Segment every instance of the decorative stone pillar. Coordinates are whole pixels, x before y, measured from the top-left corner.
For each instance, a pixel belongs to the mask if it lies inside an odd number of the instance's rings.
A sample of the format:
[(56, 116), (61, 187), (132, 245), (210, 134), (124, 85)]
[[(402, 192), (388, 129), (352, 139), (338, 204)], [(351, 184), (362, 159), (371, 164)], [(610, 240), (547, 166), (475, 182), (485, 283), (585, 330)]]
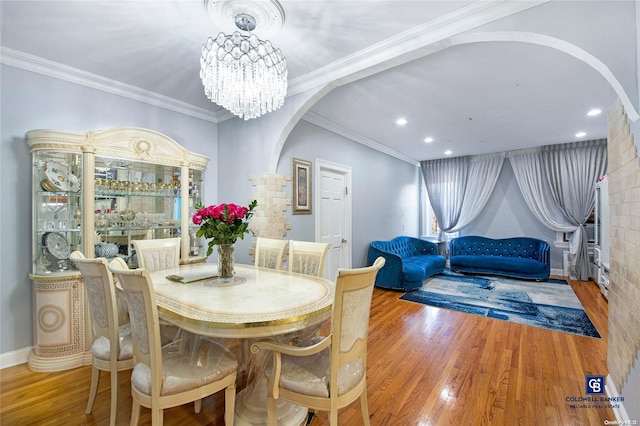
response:
[[(291, 206), (291, 199), (287, 197), (286, 189), (287, 182), (291, 180), (290, 176), (285, 176), (274, 174), (266, 174), (258, 176), (251, 176), (250, 179), (256, 189), (251, 198), (257, 200), (258, 204), (250, 223), (249, 228), (254, 235), (260, 237), (278, 239), (284, 239), (291, 228), (291, 224), (287, 222), (287, 218), (283, 215), (287, 210), (287, 206)], [(250, 248), (250, 253), (253, 257), (255, 252), (255, 247)]]

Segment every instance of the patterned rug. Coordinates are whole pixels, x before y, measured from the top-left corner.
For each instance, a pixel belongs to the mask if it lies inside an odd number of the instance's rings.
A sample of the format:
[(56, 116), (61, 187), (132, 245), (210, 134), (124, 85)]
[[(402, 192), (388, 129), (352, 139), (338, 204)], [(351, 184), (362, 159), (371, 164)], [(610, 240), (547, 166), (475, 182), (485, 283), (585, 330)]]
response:
[(445, 270), (445, 272), (425, 280), (423, 287), (417, 290), (405, 293), (400, 299), (501, 320), (596, 338), (602, 338), (584, 310), (580, 302), (567, 281), (555, 279), (542, 282), (520, 280), (498, 277), (461, 275)]

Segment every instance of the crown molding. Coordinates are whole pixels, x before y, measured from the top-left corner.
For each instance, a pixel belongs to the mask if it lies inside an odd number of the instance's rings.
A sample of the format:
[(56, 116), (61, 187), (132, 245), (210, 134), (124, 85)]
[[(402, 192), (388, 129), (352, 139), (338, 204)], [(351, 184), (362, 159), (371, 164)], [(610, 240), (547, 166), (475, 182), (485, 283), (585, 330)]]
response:
[(1, 46), (0, 51), (0, 63), (17, 68), (98, 90), (131, 99), (214, 123), (220, 122), (220, 114), (206, 110), (176, 99), (101, 76), (36, 56)]
[[(480, 0), (460, 9), (418, 26), (317, 69), (306, 74), (290, 80), (287, 97), (327, 83), (344, 79), (343, 84), (347, 83), (347, 77), (359, 73), (378, 65), (376, 72), (416, 59), (417, 55), (410, 55), (420, 49), (443, 41), (450, 37), (522, 11), (546, 3), (551, 0), (505, 1)], [(443, 44), (438, 50), (447, 46)]]
[[(409, 30), (289, 81), (288, 97), (330, 83), (341, 85), (356, 79), (356, 75), (375, 69), (376, 72), (407, 62), (420, 56), (419, 49), (432, 45), (438, 50), (445, 47), (444, 41), (449, 37), (550, 1), (546, 0), (510, 1), (480, 0), (467, 6)], [(235, 117), (224, 108), (214, 112), (160, 94), (26, 53), (0, 46), (0, 63), (65, 81), (146, 103), (217, 124)]]
[(321, 115), (311, 111), (308, 111), (302, 118), (303, 120), (329, 131), (388, 155), (411, 164), (415, 166), (419, 166), (419, 162), (415, 159), (409, 157), (399, 152), (372, 140), (355, 133), (348, 129)]

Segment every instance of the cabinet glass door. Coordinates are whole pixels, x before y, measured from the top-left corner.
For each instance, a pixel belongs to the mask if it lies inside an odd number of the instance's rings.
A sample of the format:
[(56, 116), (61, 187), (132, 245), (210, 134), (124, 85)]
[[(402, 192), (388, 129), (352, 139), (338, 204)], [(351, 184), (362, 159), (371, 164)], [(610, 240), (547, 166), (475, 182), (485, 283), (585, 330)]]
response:
[(203, 174), (201, 170), (189, 170), (189, 215), (188, 219), (189, 235), (189, 257), (194, 258), (205, 256), (204, 243), (204, 238), (200, 238), (196, 237), (196, 233), (200, 226), (193, 224), (192, 219), (197, 210), (195, 206), (202, 203), (202, 196)]
[(131, 242), (137, 239), (155, 239), (176, 237), (180, 236), (181, 220), (180, 216), (181, 190), (180, 168), (176, 167), (104, 157), (96, 157), (94, 181), (95, 193), (94, 203), (95, 207), (96, 255), (101, 256), (103, 252), (123, 257), (130, 267), (137, 267), (137, 260)]
[(72, 153), (40, 151), (34, 155), (33, 174), (34, 195), (33, 218), (33, 273), (39, 275), (61, 273), (75, 270), (73, 263), (69, 259), (70, 253), (75, 250), (81, 250), (81, 230), (82, 200), (81, 193), (82, 159), (81, 155)]

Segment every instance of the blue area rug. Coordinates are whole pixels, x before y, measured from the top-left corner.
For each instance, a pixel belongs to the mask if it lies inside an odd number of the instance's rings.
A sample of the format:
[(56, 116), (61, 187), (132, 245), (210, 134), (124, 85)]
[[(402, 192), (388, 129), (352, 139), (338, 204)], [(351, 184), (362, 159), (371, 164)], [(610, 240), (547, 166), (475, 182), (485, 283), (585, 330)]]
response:
[(596, 338), (602, 338), (589, 318), (568, 282), (564, 280), (550, 279), (545, 282), (540, 282), (510, 279), (501, 277), (473, 276), (458, 274), (445, 270), (445, 272), (425, 280), (423, 287), (417, 290), (405, 293), (400, 299), (501, 320)]

